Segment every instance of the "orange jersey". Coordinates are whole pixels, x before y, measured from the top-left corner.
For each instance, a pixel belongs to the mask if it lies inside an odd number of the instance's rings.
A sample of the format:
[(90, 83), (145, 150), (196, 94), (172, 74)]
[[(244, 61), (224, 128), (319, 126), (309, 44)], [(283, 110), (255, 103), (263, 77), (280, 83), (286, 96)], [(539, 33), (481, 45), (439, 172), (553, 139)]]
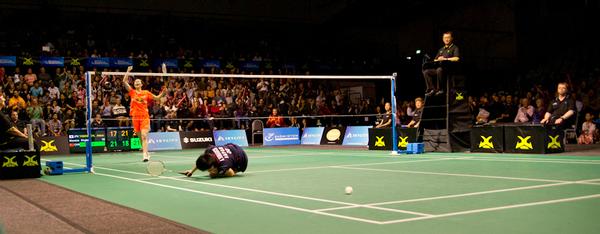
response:
[(153, 94), (146, 90), (142, 90), (142, 91), (138, 93), (135, 89), (131, 89), (129, 93), (130, 98), (131, 96), (130, 115), (133, 116), (149, 116), (148, 108), (148, 104), (153, 98)]

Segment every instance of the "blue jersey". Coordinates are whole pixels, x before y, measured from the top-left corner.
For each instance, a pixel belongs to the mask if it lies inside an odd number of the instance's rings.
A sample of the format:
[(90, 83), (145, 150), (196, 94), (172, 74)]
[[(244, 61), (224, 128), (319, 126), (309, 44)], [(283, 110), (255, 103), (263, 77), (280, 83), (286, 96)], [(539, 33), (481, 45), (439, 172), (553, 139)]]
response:
[(206, 153), (215, 159), (217, 165), (213, 165), (218, 169), (218, 175), (224, 175), (227, 170), (230, 169), (234, 170), (236, 172), (244, 172), (247, 167), (247, 157), (243, 149), (238, 146), (234, 144), (227, 144), (223, 146), (210, 146), (206, 149)]

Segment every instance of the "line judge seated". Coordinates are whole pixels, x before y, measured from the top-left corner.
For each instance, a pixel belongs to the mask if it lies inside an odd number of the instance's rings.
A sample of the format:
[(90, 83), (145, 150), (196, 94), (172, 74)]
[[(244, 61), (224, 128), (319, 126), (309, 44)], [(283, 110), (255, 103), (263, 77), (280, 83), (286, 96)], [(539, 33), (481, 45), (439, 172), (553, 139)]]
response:
[(386, 102), (384, 107), (385, 107), (386, 112), (383, 117), (383, 119), (374, 127), (377, 128), (387, 128), (391, 127), (392, 118), (391, 105), (389, 102)]
[(418, 128), (420, 124), (422, 114), (424, 106), (424, 103), (422, 98), (419, 97), (415, 99), (415, 106), (416, 108), (413, 115), (413, 119), (411, 121), (407, 126), (409, 128)]
[[(439, 95), (445, 93), (440, 85), (441, 80), (447, 75), (448, 71), (444, 71), (448, 67), (444, 67), (438, 64), (435, 66), (428, 66), (425, 63), (422, 71), (426, 84), (426, 96)], [(453, 33), (450, 31), (443, 33), (442, 39), (444, 46), (439, 49), (435, 57), (434, 62), (458, 62), (460, 58), (459, 48), (453, 43)], [(433, 83), (433, 78), (435, 78), (437, 82)]]
[(544, 119), (539, 123), (543, 124), (556, 125), (561, 129), (565, 129), (569, 127), (573, 124), (573, 117), (576, 112), (575, 100), (572, 99), (568, 93), (568, 85), (564, 82), (560, 82), (557, 87), (557, 94), (555, 99), (551, 103), (548, 107), (547, 111), (545, 114)]
[(28, 149), (29, 145), (28, 141), (28, 137), (13, 125), (7, 115), (2, 112), (5, 106), (5, 98), (2, 96), (0, 96), (0, 133), (2, 136), (0, 139), (0, 150), (17, 149), (24, 149), (22, 150)]

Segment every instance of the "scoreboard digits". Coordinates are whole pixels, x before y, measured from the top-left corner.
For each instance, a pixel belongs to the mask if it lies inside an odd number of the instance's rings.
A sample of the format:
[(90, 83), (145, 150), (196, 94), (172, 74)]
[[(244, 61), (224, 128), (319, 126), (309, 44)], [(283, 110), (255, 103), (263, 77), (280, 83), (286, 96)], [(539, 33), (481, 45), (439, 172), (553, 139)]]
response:
[[(110, 127), (106, 128), (92, 128), (92, 152), (103, 152), (107, 151), (111, 152), (118, 151), (124, 151), (139, 150), (141, 147), (139, 137), (134, 134), (133, 128), (129, 127)], [(88, 140), (87, 135), (87, 130), (84, 128), (78, 128), (74, 129), (68, 129), (68, 135), (69, 149), (70, 153), (86, 153), (86, 144)]]
[(124, 151), (137, 150), (141, 148), (139, 141), (139, 137), (134, 134), (133, 128), (129, 127), (107, 127), (107, 136), (106, 140), (107, 144), (107, 151)]

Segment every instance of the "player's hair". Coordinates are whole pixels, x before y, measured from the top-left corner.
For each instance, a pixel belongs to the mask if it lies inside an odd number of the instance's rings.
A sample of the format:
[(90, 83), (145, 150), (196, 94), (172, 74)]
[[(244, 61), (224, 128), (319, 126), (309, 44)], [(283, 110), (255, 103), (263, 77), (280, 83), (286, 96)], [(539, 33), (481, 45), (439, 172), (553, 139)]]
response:
[(211, 168), (215, 162), (215, 159), (212, 157), (210, 155), (208, 151), (208, 150), (201, 155), (197, 158), (196, 163), (196, 168), (202, 171), (205, 171)]

